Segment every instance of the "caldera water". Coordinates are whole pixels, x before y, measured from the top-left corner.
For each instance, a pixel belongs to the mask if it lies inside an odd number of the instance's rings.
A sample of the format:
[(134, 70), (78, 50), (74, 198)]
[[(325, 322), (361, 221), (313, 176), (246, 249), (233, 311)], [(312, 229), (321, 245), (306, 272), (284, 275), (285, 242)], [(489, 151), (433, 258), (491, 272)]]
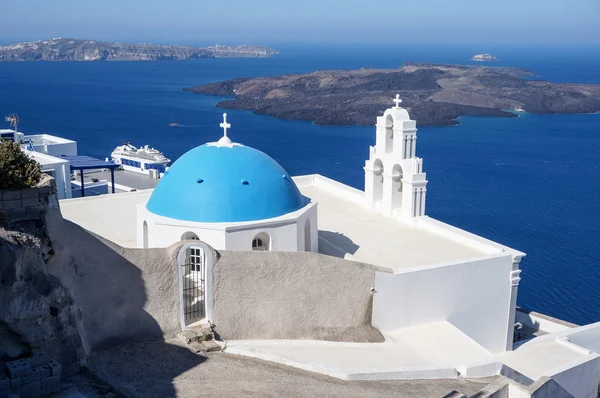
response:
[[(600, 115), (541, 115), (523, 114), (516, 119), (463, 117), (457, 127), (420, 127), (417, 154), (422, 157), (429, 182), (427, 208), (428, 215), (526, 252), (518, 298), (518, 305), (580, 324), (600, 321)], [(44, 132), (77, 140), (80, 154), (103, 158), (124, 141), (154, 146), (174, 160), (191, 148), (222, 136), (219, 126), (223, 110), (214, 106), (223, 98), (197, 95), (181, 91), (183, 87), (238, 77), (299, 73), (322, 69), (395, 68), (406, 62), (468, 63), (475, 53), (491, 52), (501, 60), (494, 65), (529, 68), (542, 79), (558, 82), (600, 84), (600, 53), (597, 49), (549, 46), (401, 45), (304, 45), (274, 46), (283, 53), (270, 59), (219, 59), (173, 62), (0, 63), (0, 115), (17, 112), (22, 118), (21, 130), (27, 133)], [(283, 165), (292, 175), (319, 173), (362, 189), (364, 176), (362, 168), (375, 139), (375, 127), (317, 126), (308, 122), (285, 121), (245, 111), (228, 110), (231, 138), (266, 152)], [(181, 124), (179, 128), (168, 127), (173, 122)]]

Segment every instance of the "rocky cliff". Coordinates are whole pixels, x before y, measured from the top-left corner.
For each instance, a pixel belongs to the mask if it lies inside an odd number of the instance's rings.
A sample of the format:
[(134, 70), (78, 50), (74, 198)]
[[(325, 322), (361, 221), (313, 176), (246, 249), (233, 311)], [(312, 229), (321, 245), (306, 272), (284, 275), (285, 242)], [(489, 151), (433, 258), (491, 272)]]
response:
[(180, 331), (177, 268), (177, 249), (124, 249), (62, 218), (56, 194), (56, 187), (52, 178), (46, 175), (38, 186), (19, 190), (0, 191), (0, 371), (3, 367), (3, 362), (25, 357), (34, 351), (42, 351), (61, 362), (63, 369), (77, 370), (95, 350), (123, 343), (171, 338)]
[[(0, 366), (5, 361), (26, 357), (33, 351), (41, 351), (56, 359), (71, 373), (78, 371), (80, 364), (84, 363), (86, 358), (76, 323), (76, 313), (70, 293), (60, 280), (49, 272), (47, 262), (56, 254), (46, 231), (43, 213), (54, 202), (57, 207), (54, 180), (46, 176), (37, 187), (14, 191), (0, 191)], [(28, 206), (16, 207), (15, 202), (24, 203)], [(34, 200), (38, 203), (34, 206), (29, 206)], [(20, 197), (23, 192), (26, 198)]]
[(205, 48), (175, 45), (137, 44), (126, 44), (88, 40), (66, 39), (53, 39), (51, 40), (19, 43), (6, 46), (0, 46), (0, 61), (100, 61), (104, 60), (111, 61), (137, 61), (160, 60), (180, 60), (227, 57), (269, 57), (279, 53), (275, 50), (262, 46), (245, 45), (235, 46), (224, 46), (218, 45)]

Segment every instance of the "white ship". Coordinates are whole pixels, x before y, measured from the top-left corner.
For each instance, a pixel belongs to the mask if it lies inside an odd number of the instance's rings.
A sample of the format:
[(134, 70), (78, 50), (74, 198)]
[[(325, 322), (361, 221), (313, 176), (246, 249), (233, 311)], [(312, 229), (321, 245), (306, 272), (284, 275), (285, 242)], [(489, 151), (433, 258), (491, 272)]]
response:
[(126, 170), (147, 174), (153, 174), (152, 170), (156, 170), (159, 174), (163, 174), (166, 170), (171, 160), (167, 158), (159, 151), (146, 145), (142, 147), (138, 148), (129, 143), (119, 146), (111, 153), (112, 162), (122, 165), (123, 169)]

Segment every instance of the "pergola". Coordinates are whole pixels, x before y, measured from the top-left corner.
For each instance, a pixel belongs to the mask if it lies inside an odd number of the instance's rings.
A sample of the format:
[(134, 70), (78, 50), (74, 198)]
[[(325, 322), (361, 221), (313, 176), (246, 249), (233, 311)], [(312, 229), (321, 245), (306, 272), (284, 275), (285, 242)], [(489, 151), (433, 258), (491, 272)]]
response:
[(111, 173), (111, 179), (112, 193), (115, 194), (114, 171), (121, 165), (110, 162), (94, 158), (87, 156), (61, 156), (61, 158), (70, 161), (70, 171), (78, 170), (80, 171), (81, 183), (81, 196), (84, 197), (85, 195), (84, 181), (84, 177), (83, 170), (104, 169), (109, 169)]

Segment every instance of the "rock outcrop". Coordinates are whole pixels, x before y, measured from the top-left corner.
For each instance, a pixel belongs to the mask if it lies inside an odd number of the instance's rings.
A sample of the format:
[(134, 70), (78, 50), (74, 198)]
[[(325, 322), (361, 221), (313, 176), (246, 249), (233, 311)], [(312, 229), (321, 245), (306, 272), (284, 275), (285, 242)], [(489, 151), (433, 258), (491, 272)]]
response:
[(126, 44), (88, 40), (66, 39), (59, 38), (51, 40), (19, 43), (6, 46), (0, 46), (0, 61), (135, 61), (164, 60), (180, 60), (229, 57), (269, 57), (279, 53), (269, 47), (248, 45), (232, 46), (222, 46), (218, 45), (205, 48), (201, 48), (189, 46), (148, 44), (144, 43), (134, 44)]
[[(77, 328), (70, 294), (60, 281), (48, 271), (47, 262), (54, 254), (52, 243), (48, 237), (44, 224), (43, 212), (56, 201), (54, 180), (47, 176), (36, 187), (28, 189), (45, 192), (35, 198), (39, 200), (35, 212), (21, 211), (15, 208), (0, 212), (4, 215), (0, 221), (0, 292), (0, 363), (28, 356), (33, 351), (41, 351), (56, 359), (71, 373), (77, 371), (86, 358)], [(5, 197), (10, 196), (10, 202), (14, 201), (14, 193), (19, 191), (0, 191), (0, 196)], [(22, 200), (31, 201), (32, 196)]]
[(408, 109), (419, 125), (450, 125), (458, 123), (457, 118), (464, 115), (516, 117), (515, 110), (541, 114), (568, 113), (594, 113), (600, 111), (600, 85), (582, 84), (560, 84), (528, 79), (532, 74), (525, 69), (459, 65), (441, 65), (421, 63), (407, 63), (402, 68), (380, 70), (374, 69), (318, 71), (310, 73), (268, 77), (240, 78), (183, 89), (191, 92), (219, 96), (231, 96), (235, 98), (218, 103), (219, 107), (248, 110), (285, 119), (310, 121), (324, 125), (370, 125), (374, 124), (373, 115), (380, 115), (391, 105), (393, 96), (398, 92), (403, 100), (402, 106)]

